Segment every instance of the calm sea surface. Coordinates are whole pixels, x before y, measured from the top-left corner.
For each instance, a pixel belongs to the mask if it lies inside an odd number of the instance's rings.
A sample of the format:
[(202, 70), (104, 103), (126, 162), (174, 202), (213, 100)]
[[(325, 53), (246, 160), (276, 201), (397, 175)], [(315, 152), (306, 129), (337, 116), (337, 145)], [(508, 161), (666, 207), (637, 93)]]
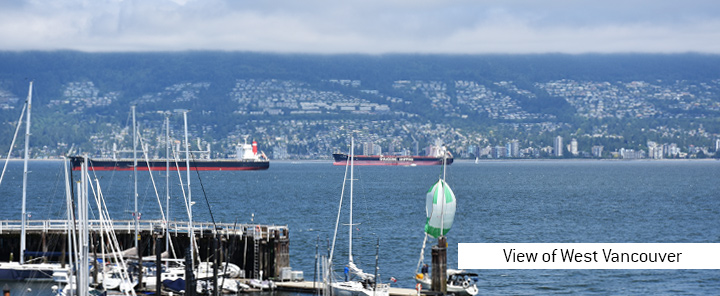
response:
[[(447, 168), (447, 180), (458, 198), (458, 208), (454, 225), (448, 236), (448, 266), (457, 268), (457, 243), (720, 243), (720, 161), (490, 161), (479, 163), (457, 162)], [(290, 260), (293, 270), (303, 270), (306, 279), (313, 280), (316, 245), (325, 255), (333, 234), (345, 168), (325, 162), (292, 163), (273, 161), (268, 171), (242, 172), (200, 172), (191, 174), (194, 221), (210, 221), (211, 212), (217, 222), (234, 223), (249, 223), (253, 214), (255, 223), (288, 225), (290, 229)], [(425, 193), (442, 174), (441, 167), (365, 167), (355, 167), (354, 206), (354, 230), (353, 254), (359, 266), (370, 273), (375, 263), (375, 244), (379, 238), (380, 278), (386, 282), (391, 276), (399, 280), (394, 286), (411, 288), (423, 240)], [(478, 270), (480, 294), (536, 295), (541, 294), (717, 294), (720, 289), (720, 273), (716, 270)], [(62, 161), (31, 161), (27, 207), (32, 219), (62, 219), (64, 215), (64, 191)], [(102, 172), (97, 175), (114, 219), (130, 219), (134, 204), (132, 172)], [(4, 219), (20, 219), (22, 172), (22, 161), (12, 161), (0, 188), (0, 200)], [(158, 202), (148, 172), (139, 172), (139, 202), (143, 220), (159, 218)], [(171, 176), (171, 220), (187, 220), (177, 175), (175, 171)], [(347, 262), (347, 226), (341, 224), (335, 254), (337, 263)], [(165, 173), (156, 171), (153, 175), (163, 206), (165, 202)], [(341, 223), (347, 224), (347, 211), (343, 209)]]

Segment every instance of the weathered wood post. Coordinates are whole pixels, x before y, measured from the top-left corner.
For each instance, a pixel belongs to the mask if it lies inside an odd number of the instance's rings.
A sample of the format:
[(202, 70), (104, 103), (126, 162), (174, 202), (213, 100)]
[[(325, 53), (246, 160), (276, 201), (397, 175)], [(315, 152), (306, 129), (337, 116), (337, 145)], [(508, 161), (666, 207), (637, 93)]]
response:
[[(139, 239), (137, 249), (136, 248), (138, 259), (138, 286), (137, 284), (138, 290), (142, 291), (146, 288), (145, 287), (143, 283), (143, 275), (144, 271), (143, 264), (143, 254), (146, 246), (143, 242), (143, 240)], [(138, 234), (138, 238), (142, 237), (140, 236), (142, 235)]]
[(98, 282), (98, 271), (99, 273), (98, 258), (97, 249), (99, 245), (99, 243), (97, 237), (97, 233), (93, 232), (91, 236), (93, 249), (93, 261), (92, 265), (93, 267), (93, 271), (92, 276), (93, 284), (97, 284)]
[(155, 295), (161, 295), (162, 287), (162, 282), (161, 278), (162, 270), (162, 253), (163, 229), (159, 228), (155, 228), (154, 232), (155, 240), (156, 267), (156, 288)]
[(437, 292), (444, 294), (447, 292), (447, 241), (445, 236), (440, 236), (438, 239), (438, 245), (432, 247), (432, 266), (431, 273), (432, 279), (431, 286), (431, 290)]
[(65, 261), (67, 249), (67, 240), (65, 239), (61, 239), (61, 253), (60, 257), (61, 267), (65, 269), (66, 263)]
[(288, 230), (276, 230), (267, 233), (273, 235), (268, 237), (268, 241), (270, 244), (270, 252), (269, 256), (273, 257), (269, 261), (270, 267), (268, 276), (280, 277), (283, 267), (290, 267), (289, 254), (289, 241)]
[(186, 296), (195, 296), (196, 292), (196, 285), (193, 268), (192, 267), (193, 263), (192, 252), (192, 242), (191, 245), (187, 247), (185, 254), (186, 254), (185, 261), (185, 277), (186, 283), (185, 290)]
[(218, 284), (219, 278), (218, 280), (219, 271), (218, 269), (220, 264), (218, 248), (219, 234), (220, 236), (218, 229), (216, 229), (212, 237), (213, 259), (213, 296), (218, 296), (219, 294)]
[(46, 231), (43, 231), (41, 234), (41, 243), (42, 247), (41, 247), (43, 255), (43, 259), (42, 261), (43, 263), (47, 263), (48, 261), (47, 255), (48, 251), (47, 240), (46, 234), (47, 235)]

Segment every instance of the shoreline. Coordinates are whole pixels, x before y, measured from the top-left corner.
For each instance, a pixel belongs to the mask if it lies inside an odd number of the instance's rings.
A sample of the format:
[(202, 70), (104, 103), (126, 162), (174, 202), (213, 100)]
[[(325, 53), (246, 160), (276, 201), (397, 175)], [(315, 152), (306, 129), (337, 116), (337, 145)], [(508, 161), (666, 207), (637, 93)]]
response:
[[(520, 161), (553, 161), (566, 162), (564, 161), (573, 162), (591, 162), (595, 161), (616, 162), (652, 162), (675, 161), (716, 161), (720, 160), (720, 159), (710, 158), (704, 158), (676, 159), (672, 158), (654, 159), (650, 159), (646, 158), (642, 159), (617, 159), (603, 158), (599, 159), (589, 158), (560, 158), (554, 159), (548, 158), (526, 159), (514, 159), (508, 158), (506, 159), (479, 159), (478, 161), (479, 163), (484, 162), (488, 163), (492, 162), (505, 161), (509, 162)], [(474, 163), (476, 160), (466, 159), (457, 159), (453, 162), (470, 163)]]
[[(606, 158), (598, 159), (574, 158), (559, 158), (555, 159), (547, 158), (522, 158), (518, 159), (508, 158), (503, 158), (499, 159), (479, 159), (477, 163), (510, 162), (527, 162), (531, 161), (544, 162), (593, 162), (597, 161), (602, 162), (703, 162), (720, 161), (720, 159), (712, 158), (701, 158), (677, 159), (673, 158), (653, 159), (610, 159)], [(333, 159), (303, 159), (293, 160), (289, 159), (277, 160), (270, 159), (271, 163), (293, 164), (316, 163), (333, 163)], [(29, 159), (29, 161), (36, 162), (60, 162), (64, 160), (61, 158), (42, 158), (40, 159)], [(454, 159), (454, 163), (471, 164), (475, 163), (475, 159), (458, 159)], [(24, 161), (24, 158), (11, 158), (8, 162), (15, 162)], [(138, 159), (139, 163), (145, 161), (141, 159)]]

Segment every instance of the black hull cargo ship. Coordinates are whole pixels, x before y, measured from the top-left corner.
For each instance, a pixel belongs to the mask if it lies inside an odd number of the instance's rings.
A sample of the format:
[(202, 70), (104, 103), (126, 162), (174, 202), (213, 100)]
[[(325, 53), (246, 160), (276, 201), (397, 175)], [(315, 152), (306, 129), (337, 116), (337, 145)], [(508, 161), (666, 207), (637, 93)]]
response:
[[(269, 168), (270, 161), (262, 151), (258, 153), (257, 144), (254, 140), (251, 145), (246, 143), (238, 145), (237, 158), (233, 159), (194, 159), (190, 160), (190, 169), (201, 171), (231, 171), (254, 170), (265, 170)], [(130, 171), (134, 169), (135, 159), (129, 158), (116, 159), (110, 158), (89, 158), (89, 170), (100, 171)], [(143, 159), (137, 159), (137, 170), (142, 171), (163, 171), (167, 169), (167, 163), (166, 159), (153, 159), (146, 161)], [(171, 159), (169, 163), (169, 170), (175, 171), (180, 170), (186, 170), (186, 159), (180, 159), (176, 160)], [(73, 170), (79, 170), (83, 159), (82, 157), (70, 157)]]
[[(250, 170), (265, 170), (269, 168), (269, 160), (258, 160), (256, 161), (248, 160), (220, 159), (206, 160), (203, 159), (199, 160), (190, 160), (190, 170), (209, 171), (227, 171)], [(100, 171), (133, 171), (134, 159), (97, 159), (89, 158), (89, 170)], [(137, 171), (165, 171), (167, 168), (167, 162), (163, 159), (155, 159), (147, 162), (144, 160), (138, 160)], [(169, 168), (172, 171), (181, 170), (186, 170), (186, 161), (183, 160), (179, 161), (171, 160)], [(72, 157), (71, 160), (73, 170), (79, 170), (82, 161), (82, 157)]]

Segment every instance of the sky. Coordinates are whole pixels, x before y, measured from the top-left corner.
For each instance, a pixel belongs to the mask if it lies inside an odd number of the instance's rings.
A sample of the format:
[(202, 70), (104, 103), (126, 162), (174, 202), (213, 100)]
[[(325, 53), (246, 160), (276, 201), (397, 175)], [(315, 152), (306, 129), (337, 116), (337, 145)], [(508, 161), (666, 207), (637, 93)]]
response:
[(720, 54), (720, 1), (714, 0), (588, 0), (352, 0), (330, 1), (308, 0), (103, 0), (0, 0), (0, 50), (11, 51), (36, 50), (74, 50), (90, 52), (129, 52), (204, 50), (336, 54), (349, 53), (372, 54), (401, 53), (443, 54), (628, 53), (683, 53), (688, 52)]

